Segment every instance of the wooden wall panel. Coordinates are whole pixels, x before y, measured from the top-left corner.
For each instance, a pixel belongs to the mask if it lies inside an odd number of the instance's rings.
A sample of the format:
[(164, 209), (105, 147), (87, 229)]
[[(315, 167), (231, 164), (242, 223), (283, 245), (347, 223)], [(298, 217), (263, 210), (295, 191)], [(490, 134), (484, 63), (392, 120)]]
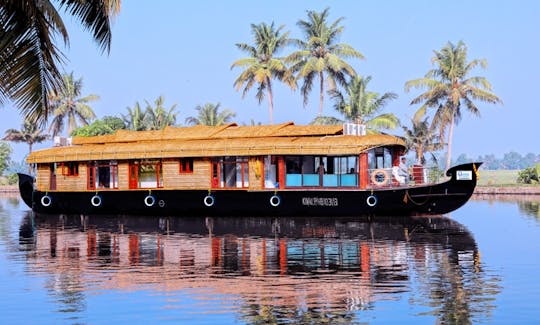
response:
[(129, 162), (127, 161), (119, 161), (118, 164), (118, 186), (119, 190), (125, 190), (129, 189)]
[(78, 170), (78, 176), (65, 176), (61, 174), (61, 169), (57, 169), (56, 181), (57, 187), (56, 185), (56, 190), (61, 191), (82, 191), (87, 190), (87, 167), (86, 163), (79, 163)]
[(179, 162), (177, 159), (163, 160), (163, 171), (164, 189), (210, 189), (211, 179), (210, 175), (211, 169), (211, 165), (210, 160), (206, 159), (202, 160), (194, 160), (193, 165), (193, 173), (179, 173)]
[(48, 191), (50, 188), (50, 165), (48, 164), (38, 164), (37, 169), (36, 184), (36, 188), (41, 191)]

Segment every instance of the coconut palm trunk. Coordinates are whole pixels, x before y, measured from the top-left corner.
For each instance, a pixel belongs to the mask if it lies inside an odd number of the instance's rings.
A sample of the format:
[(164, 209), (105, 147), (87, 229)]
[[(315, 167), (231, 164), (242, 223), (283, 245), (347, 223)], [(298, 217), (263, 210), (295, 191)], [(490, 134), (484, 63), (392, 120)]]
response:
[(452, 141), (454, 129), (455, 119), (455, 115), (451, 114), (449, 126), (448, 141), (447, 147), (447, 151), (446, 170), (450, 169), (451, 161), (452, 145)]
[(323, 72), (321, 72), (319, 73), (320, 83), (320, 100), (319, 107), (318, 116), (322, 116), (323, 111), (324, 95), (324, 77)]
[(269, 108), (268, 106), (269, 116), (269, 123), (272, 124), (273, 124), (273, 94), (271, 81), (268, 77), (267, 79), (267, 92), (268, 102)]

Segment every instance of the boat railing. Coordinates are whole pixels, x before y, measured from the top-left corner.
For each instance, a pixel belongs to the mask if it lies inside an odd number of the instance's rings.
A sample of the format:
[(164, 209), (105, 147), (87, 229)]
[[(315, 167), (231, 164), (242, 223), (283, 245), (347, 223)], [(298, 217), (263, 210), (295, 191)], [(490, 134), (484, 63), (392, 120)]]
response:
[(426, 167), (419, 165), (414, 165), (409, 170), (408, 175), (403, 175), (399, 173), (399, 168), (395, 166), (391, 168), (386, 168), (368, 169), (369, 181), (368, 183), (370, 187), (397, 187), (421, 185), (438, 183), (443, 180), (444, 174), (438, 167)]

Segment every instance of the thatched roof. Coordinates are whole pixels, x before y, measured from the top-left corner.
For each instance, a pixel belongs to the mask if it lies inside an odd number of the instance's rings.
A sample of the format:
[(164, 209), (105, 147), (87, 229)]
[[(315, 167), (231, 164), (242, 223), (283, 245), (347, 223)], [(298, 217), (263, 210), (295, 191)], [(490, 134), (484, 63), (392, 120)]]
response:
[(361, 136), (343, 135), (343, 126), (303, 126), (287, 123), (278, 125), (260, 126), (239, 126), (232, 124), (216, 127), (204, 126), (182, 127), (171, 127), (158, 131), (135, 131), (119, 130), (115, 134), (92, 137), (77, 137), (72, 140), (73, 146), (56, 147), (32, 152), (27, 159), (27, 163), (39, 163), (73, 161), (137, 159), (160, 158), (195, 157), (245, 156), (268, 155), (300, 155), (305, 154), (338, 155), (349, 155), (358, 154), (374, 147), (393, 145), (404, 146), (403, 139), (388, 135), (371, 135)]

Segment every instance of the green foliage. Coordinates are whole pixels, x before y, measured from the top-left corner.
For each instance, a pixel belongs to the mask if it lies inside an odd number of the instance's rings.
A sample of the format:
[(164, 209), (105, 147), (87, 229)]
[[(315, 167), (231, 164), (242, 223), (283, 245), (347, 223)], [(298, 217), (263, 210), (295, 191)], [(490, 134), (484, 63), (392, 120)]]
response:
[(177, 104), (173, 104), (168, 110), (164, 106), (165, 99), (164, 96), (159, 96), (154, 102), (154, 106), (147, 101), (145, 101), (147, 105), (146, 108), (146, 119), (145, 124), (148, 130), (163, 130), (165, 127), (175, 125), (178, 113), (176, 109)]
[(14, 185), (18, 183), (18, 175), (15, 173), (13, 173), (7, 176), (7, 181), (8, 185)]
[(115, 131), (121, 129), (126, 129), (126, 125), (123, 120), (122, 118), (115, 116), (104, 116), (101, 120), (112, 129)]
[(345, 88), (345, 92), (343, 93), (334, 89), (329, 92), (333, 99), (335, 109), (344, 116), (346, 120), (354, 123), (366, 125), (369, 133), (379, 133), (379, 130), (386, 129), (395, 129), (400, 123), (398, 118), (392, 113), (380, 114), (380, 111), (392, 100), (397, 98), (397, 94), (388, 92), (381, 95), (377, 92), (367, 91), (367, 85), (371, 80), (371, 76), (363, 77), (357, 76), (352, 78)]
[(296, 75), (296, 79), (303, 80), (303, 84), (300, 89), (304, 99), (304, 106), (307, 105), (309, 93), (311, 92), (315, 80), (319, 80), (319, 109), (318, 116), (322, 115), (325, 87), (326, 83), (328, 86), (328, 90), (335, 90), (337, 85), (346, 86), (348, 78), (356, 76), (355, 69), (345, 60), (351, 58), (364, 59), (363, 55), (348, 44), (342, 43), (337, 43), (344, 29), (340, 24), (344, 18), (342, 16), (333, 22), (328, 22), (329, 12), (329, 7), (321, 12), (312, 11), (312, 10), (307, 11), (308, 20), (298, 20), (297, 25), (301, 30), (304, 36), (303, 40), (297, 39), (293, 41), (300, 49), (286, 57), (286, 61), (291, 63), (291, 69)]
[(186, 118), (186, 123), (193, 125), (197, 125), (218, 126), (226, 124), (232, 121), (236, 114), (229, 109), (225, 109), (220, 112), (220, 103), (215, 104), (207, 103), (203, 106), (199, 105), (195, 108), (198, 112), (198, 116), (193, 116)]
[(487, 64), (486, 60), (478, 59), (468, 61), (467, 57), (468, 49), (464, 42), (460, 41), (455, 45), (450, 42), (439, 51), (434, 51), (435, 55), (431, 61), (436, 67), (428, 71), (423, 78), (407, 81), (404, 89), (408, 91), (413, 88), (426, 90), (412, 101), (410, 105), (422, 104), (419, 110), (424, 113), (430, 108), (436, 110), (431, 124), (439, 129), (439, 135), (442, 139), (448, 130), (447, 138), (447, 161), (446, 168), (450, 168), (452, 141), (454, 127), (461, 119), (462, 111), (466, 110), (479, 117), (480, 112), (475, 102), (480, 101), (495, 104), (502, 102), (492, 91), (490, 83), (483, 77), (470, 75), (476, 67), (486, 68)]
[(10, 162), (10, 156), (12, 152), (12, 149), (10, 145), (6, 142), (2, 141), (1, 143), (0, 141), (0, 175), (2, 175), (5, 169), (9, 166)]
[(32, 152), (33, 144), (42, 142), (49, 138), (48, 134), (44, 134), (42, 129), (38, 128), (36, 123), (32, 123), (26, 120), (20, 130), (14, 129), (10, 129), (6, 130), (3, 140), (15, 142), (23, 142), (28, 144), (29, 148), (29, 152)]
[(114, 133), (114, 130), (103, 121), (101, 120), (97, 120), (92, 123), (92, 124), (81, 127), (74, 130), (71, 134), (73, 136), (78, 136), (85, 137), (101, 135), (110, 134)]
[(411, 120), (412, 126), (411, 128), (404, 126), (401, 127), (405, 133), (405, 139), (408, 149), (412, 150), (415, 152), (417, 164), (423, 165), (426, 163), (425, 154), (429, 152), (431, 155), (433, 161), (437, 162), (437, 158), (433, 152), (439, 150), (444, 146), (440, 138), (436, 133), (433, 127), (429, 123), (427, 117), (422, 120), (423, 116), (423, 113), (418, 113)]
[(282, 58), (276, 57), (276, 54), (283, 48), (290, 43), (289, 32), (282, 32), (284, 26), (275, 27), (273, 21), (271, 24), (261, 23), (257, 25), (251, 24), (252, 33), (254, 37), (254, 45), (240, 43), (236, 44), (237, 48), (248, 54), (250, 57), (239, 59), (232, 64), (231, 69), (237, 67), (244, 69), (233, 84), (237, 91), (243, 88), (242, 97), (243, 99), (254, 85), (257, 85), (256, 97), (260, 105), (266, 95), (269, 103), (269, 121), (273, 124), (273, 101), (272, 80), (277, 79), (285, 83), (295, 90), (296, 84), (293, 77)]
[(110, 116), (106, 116), (102, 119), (96, 120), (92, 124), (75, 129), (71, 134), (73, 136), (80, 136), (84, 137), (102, 135), (115, 133), (114, 132), (119, 129), (125, 129), (125, 123), (121, 118), (117, 117)]
[(92, 94), (81, 98), (81, 92), (83, 85), (82, 78), (76, 79), (72, 73), (63, 75), (63, 83), (59, 90), (50, 95), (52, 106), (53, 108), (51, 112), (53, 118), (49, 127), (49, 132), (51, 132), (53, 137), (62, 133), (67, 119), (67, 134), (70, 135), (77, 128), (79, 123), (84, 126), (96, 118), (94, 111), (89, 105), (90, 102), (98, 100), (99, 96)]
[[(14, 102), (26, 119), (42, 126), (47, 119), (47, 114), (51, 109), (48, 95), (62, 87), (62, 78), (58, 66), (63, 64), (66, 58), (60, 50), (62, 44), (69, 45), (69, 36), (62, 19), (68, 16), (70, 21), (74, 20), (92, 34), (99, 47), (104, 51), (109, 51), (111, 39), (110, 21), (120, 10), (120, 0), (100, 1), (52, 1), (48, 0), (32, 1), (24, 1), (2, 0), (0, 6), (0, 107), (8, 99)], [(61, 16), (60, 9), (64, 11)]]
[(518, 175), (517, 182), (523, 184), (537, 184), (540, 182), (538, 170), (540, 170), (540, 163), (538, 164), (535, 165), (537, 166), (525, 168), (524, 170), (520, 171)]
[(146, 106), (145, 110), (142, 109), (140, 103), (136, 102), (133, 108), (127, 107), (128, 114), (121, 116), (127, 129), (138, 131), (149, 130), (161, 130), (168, 126), (176, 125), (176, 120), (178, 113), (176, 109), (177, 104), (173, 104), (167, 111), (164, 106), (164, 102), (165, 100), (163, 96), (159, 96), (154, 102), (154, 107), (152, 104), (145, 100)]
[(455, 162), (453, 162), (454, 165), (463, 162), (468, 162), (472, 161), (483, 162), (482, 169), (487, 170), (520, 170), (534, 165), (540, 162), (540, 154), (529, 153), (524, 156), (516, 152), (510, 152), (504, 154), (502, 158), (497, 158), (494, 154), (481, 155), (474, 159), (468, 159), (470, 158), (462, 159), (467, 156), (461, 154)]

